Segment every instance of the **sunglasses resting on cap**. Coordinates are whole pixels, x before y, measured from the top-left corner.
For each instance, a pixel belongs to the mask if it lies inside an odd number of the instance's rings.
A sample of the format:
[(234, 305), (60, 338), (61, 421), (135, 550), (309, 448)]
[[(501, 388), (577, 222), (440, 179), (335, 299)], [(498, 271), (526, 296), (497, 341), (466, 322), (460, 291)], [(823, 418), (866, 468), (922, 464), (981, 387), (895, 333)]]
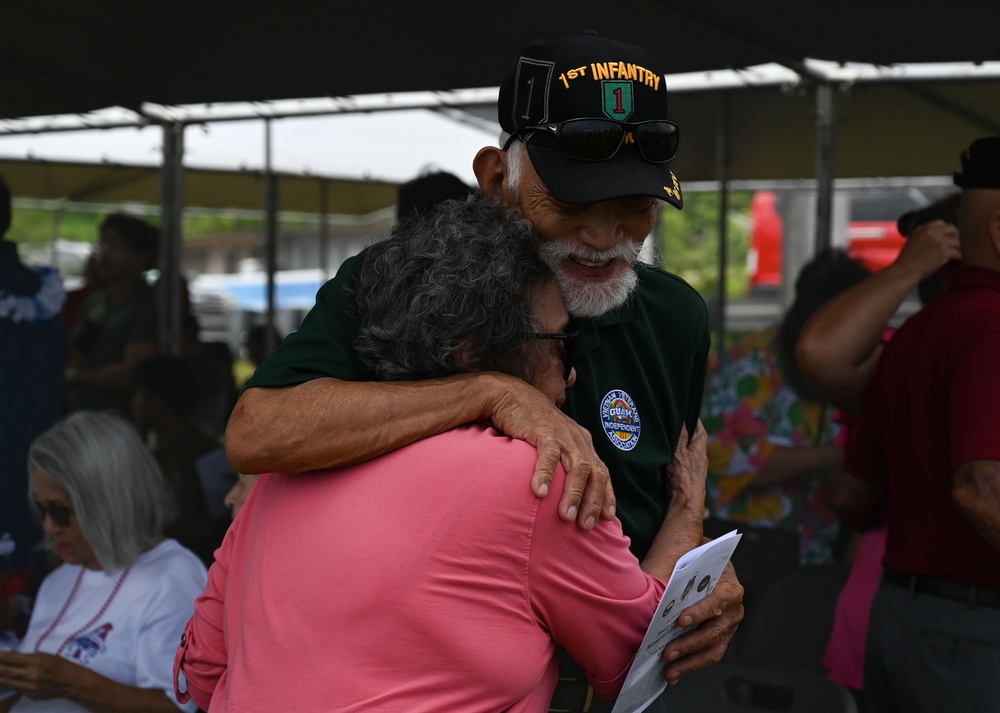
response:
[(557, 123), (528, 126), (518, 129), (507, 140), (502, 148), (506, 151), (514, 140), (520, 138), (528, 144), (533, 131), (549, 132), (554, 137), (561, 152), (568, 157), (588, 161), (602, 161), (611, 159), (626, 145), (635, 145), (645, 160), (654, 163), (666, 163), (675, 157), (679, 139), (678, 127), (674, 123), (664, 120), (652, 120), (636, 123), (624, 123), (608, 119), (592, 118), (580, 118)]
[(637, 46), (592, 34), (529, 44), (508, 66), (501, 81), (498, 98), (498, 120), (506, 136), (501, 149), (508, 151), (516, 139), (523, 143), (532, 166), (546, 189), (559, 200), (571, 204), (587, 204), (634, 196), (652, 196), (680, 208), (683, 204), (680, 183), (670, 166), (678, 151), (679, 135), (677, 124), (668, 120), (667, 90), (663, 66), (653, 54)]

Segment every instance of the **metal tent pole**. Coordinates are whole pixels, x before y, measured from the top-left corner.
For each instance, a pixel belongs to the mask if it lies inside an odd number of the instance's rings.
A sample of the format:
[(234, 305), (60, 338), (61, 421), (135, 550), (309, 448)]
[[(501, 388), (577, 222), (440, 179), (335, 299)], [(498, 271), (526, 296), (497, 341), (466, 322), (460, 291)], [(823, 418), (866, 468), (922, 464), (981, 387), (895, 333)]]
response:
[(157, 302), (159, 325), (159, 346), (162, 353), (177, 354), (180, 350), (181, 322), (181, 286), (180, 270), (182, 239), (183, 189), (184, 182), (183, 169), (184, 139), (185, 124), (178, 122), (171, 122), (163, 125), (163, 160), (160, 191), (160, 239), (158, 265), (159, 271)]
[(320, 181), (320, 209), (319, 242), (318, 246), (319, 252), (319, 264), (324, 283), (328, 277), (329, 245), (329, 229), (330, 225), (329, 216), (329, 182), (326, 178)]
[(273, 172), (272, 159), (272, 128), (271, 119), (265, 119), (265, 164), (264, 187), (265, 229), (265, 246), (267, 283), (266, 325), (264, 347), (268, 355), (276, 346), (273, 333), (275, 325), (275, 276), (276, 270), (277, 216), (278, 202), (277, 179)]
[(837, 111), (834, 87), (829, 83), (825, 82), (817, 85), (816, 92), (817, 140), (817, 178), (816, 229), (814, 252), (818, 253), (830, 247), (832, 242), (833, 192), (835, 170), (836, 138), (836, 121)]
[(730, 158), (729, 111), (729, 98), (725, 94), (720, 97), (718, 119), (718, 129), (716, 137), (717, 171), (719, 179), (719, 269), (716, 324), (716, 352), (721, 361), (725, 352), (727, 285), (728, 246), (728, 219)]

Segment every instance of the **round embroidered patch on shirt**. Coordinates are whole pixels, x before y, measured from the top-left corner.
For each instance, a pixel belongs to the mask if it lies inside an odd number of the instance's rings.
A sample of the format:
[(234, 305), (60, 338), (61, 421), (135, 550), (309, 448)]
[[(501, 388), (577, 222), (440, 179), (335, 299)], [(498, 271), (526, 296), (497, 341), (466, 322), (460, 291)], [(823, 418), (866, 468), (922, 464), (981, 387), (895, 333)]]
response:
[(601, 405), (601, 419), (606, 435), (616, 447), (624, 451), (631, 451), (636, 445), (640, 435), (641, 426), (639, 414), (632, 398), (625, 392), (621, 390), (611, 390), (604, 398)]

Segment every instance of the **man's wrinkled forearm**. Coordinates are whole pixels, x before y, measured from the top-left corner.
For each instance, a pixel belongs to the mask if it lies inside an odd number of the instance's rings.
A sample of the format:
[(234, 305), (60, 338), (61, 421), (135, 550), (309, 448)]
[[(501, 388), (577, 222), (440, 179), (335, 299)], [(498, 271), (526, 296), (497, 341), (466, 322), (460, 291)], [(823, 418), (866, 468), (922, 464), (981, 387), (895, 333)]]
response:
[(490, 398), (496, 398), (500, 383), (496, 375), (486, 373), (454, 376), (418, 382), (350, 382), (329, 378), (316, 379), (293, 387), (248, 389), (241, 396), (230, 418), (226, 433), (226, 455), (233, 467), (243, 473), (285, 472), (298, 473), (312, 470), (342, 467), (366, 461), (427, 437), (488, 416)]

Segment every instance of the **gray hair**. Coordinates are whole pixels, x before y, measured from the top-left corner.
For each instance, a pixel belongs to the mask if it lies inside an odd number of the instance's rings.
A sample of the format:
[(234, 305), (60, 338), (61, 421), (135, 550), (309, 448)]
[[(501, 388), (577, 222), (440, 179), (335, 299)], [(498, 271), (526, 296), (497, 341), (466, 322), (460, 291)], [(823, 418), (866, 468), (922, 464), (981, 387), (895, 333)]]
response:
[(500, 371), (530, 381), (534, 378), (532, 333), (539, 329), (530, 298), (554, 276), (538, 253), (536, 232), (516, 209), (504, 209), (483, 196), (475, 194), (466, 200), (447, 200), (425, 217), (397, 225), (390, 237), (369, 247), (355, 281), (348, 291), (354, 298), (360, 329), (355, 348), (362, 362), (381, 380), (415, 380), (439, 377), (461, 372)]
[[(523, 171), (523, 167), (525, 162), (530, 160), (527, 155), (526, 145), (519, 139), (514, 139), (510, 144), (506, 152), (507, 156), (507, 170), (506, 177), (508, 189), (517, 197), (519, 194), (519, 187)], [(499, 143), (502, 147), (512, 135), (506, 132), (501, 132)]]
[(173, 520), (177, 511), (173, 496), (158, 464), (132, 425), (114, 413), (81, 411), (66, 417), (33, 441), (28, 454), (29, 469), (47, 474), (68, 491), (83, 536), (91, 547), (102, 569), (110, 573), (127, 566), (158, 541), (165, 526)]

